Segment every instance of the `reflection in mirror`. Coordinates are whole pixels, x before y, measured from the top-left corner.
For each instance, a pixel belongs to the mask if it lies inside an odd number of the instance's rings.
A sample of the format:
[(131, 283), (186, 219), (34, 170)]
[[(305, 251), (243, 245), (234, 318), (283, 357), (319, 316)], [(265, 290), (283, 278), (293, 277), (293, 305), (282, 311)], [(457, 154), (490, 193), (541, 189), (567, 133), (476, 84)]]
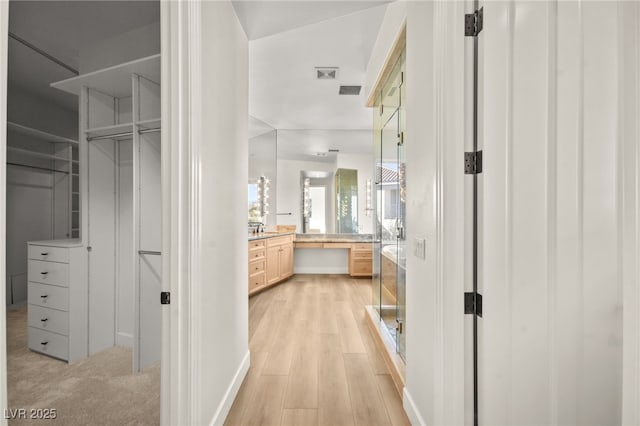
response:
[(357, 170), (339, 168), (336, 172), (335, 182), (336, 200), (336, 208), (335, 212), (336, 222), (336, 233), (358, 233), (358, 193)]
[(300, 171), (301, 190), (302, 222), (302, 233), (334, 233), (331, 220), (333, 205), (332, 201), (333, 187), (333, 173), (320, 171)]
[[(249, 209), (248, 222), (260, 222), (267, 226), (276, 226), (277, 181), (277, 176), (277, 132), (268, 128), (263, 122), (261, 127), (256, 124), (252, 127), (254, 136), (250, 138), (248, 144), (249, 152), (248, 165), (249, 171), (248, 176), (249, 180), (248, 195)], [(250, 123), (255, 122), (261, 124), (258, 120), (250, 118)]]

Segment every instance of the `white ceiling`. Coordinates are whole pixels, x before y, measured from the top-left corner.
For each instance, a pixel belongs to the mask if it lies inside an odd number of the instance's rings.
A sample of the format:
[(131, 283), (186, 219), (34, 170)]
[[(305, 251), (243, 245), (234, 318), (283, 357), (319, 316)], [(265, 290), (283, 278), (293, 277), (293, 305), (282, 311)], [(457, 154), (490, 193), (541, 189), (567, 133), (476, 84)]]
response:
[[(249, 114), (277, 129), (370, 129), (372, 124), (372, 111), (365, 107), (364, 90), (357, 96), (338, 96), (339, 85), (364, 85), (366, 69), (373, 46), (386, 9), (386, 4), (372, 7), (371, 2), (353, 2), (367, 7), (362, 10), (265, 37), (252, 40), (249, 44)], [(252, 16), (273, 3), (274, 12), (279, 10), (284, 15), (280, 20), (289, 22), (289, 27), (305, 20), (299, 17), (311, 17), (313, 11), (321, 9), (325, 13), (342, 13), (355, 5), (350, 2), (341, 7), (342, 2), (303, 1), (294, 3), (290, 15), (280, 9), (283, 2), (268, 2), (257, 5), (252, 9), (244, 2), (236, 3), (236, 8), (241, 7), (245, 23), (255, 23), (244, 30), (251, 34), (264, 30), (258, 16)], [(313, 69), (318, 66), (340, 67), (338, 80), (317, 80)], [(277, 24), (271, 24), (272, 30)]]
[(233, 0), (233, 6), (249, 40), (252, 40), (327, 20), (391, 2), (391, 0), (368, 1), (364, 0), (301, 0), (295, 1)]
[[(334, 163), (338, 154), (327, 151), (338, 149), (340, 154), (354, 154), (373, 153), (372, 144), (372, 129), (366, 130), (278, 130), (277, 135), (277, 159), (323, 162)], [(319, 157), (318, 153), (327, 154)]]
[[(10, 5), (9, 26), (11, 32), (74, 68), (78, 69), (78, 53), (85, 48), (89, 48), (100, 41), (148, 24), (159, 21), (160, 17), (159, 1), (12, 1)], [(75, 76), (71, 72), (40, 55), (17, 41), (9, 38), (9, 84), (33, 94), (50, 100), (70, 109), (77, 110), (77, 97), (70, 95), (49, 87), (49, 83)]]

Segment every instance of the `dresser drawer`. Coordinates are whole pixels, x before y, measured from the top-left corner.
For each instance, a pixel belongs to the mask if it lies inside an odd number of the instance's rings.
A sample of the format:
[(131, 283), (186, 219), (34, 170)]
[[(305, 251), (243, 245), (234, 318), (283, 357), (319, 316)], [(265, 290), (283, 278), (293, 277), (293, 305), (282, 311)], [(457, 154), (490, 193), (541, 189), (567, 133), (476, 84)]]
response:
[(69, 263), (69, 252), (67, 248), (54, 247), (33, 245), (29, 244), (28, 247), (28, 258), (36, 260), (45, 260), (54, 262)]
[(255, 261), (255, 260), (259, 259), (263, 259), (265, 256), (265, 250), (266, 249), (262, 248), (261, 249), (251, 250), (249, 251), (248, 258), (249, 262)]
[(293, 235), (288, 235), (284, 236), (267, 238), (266, 241), (266, 246), (269, 247), (288, 244), (293, 242)]
[(251, 240), (253, 241), (249, 241), (248, 247), (249, 245), (249, 250), (264, 248), (265, 246), (264, 240)]
[(255, 261), (249, 263), (249, 275), (253, 275), (262, 272), (264, 272), (265, 268), (265, 261)]
[(28, 260), (28, 281), (68, 287), (69, 279), (69, 266), (68, 264), (36, 260)]
[(355, 259), (372, 259), (372, 252), (370, 251), (358, 251), (352, 250), (351, 252), (351, 256)]
[(249, 279), (249, 290), (250, 292), (264, 286), (266, 282), (265, 279), (266, 276), (264, 272), (254, 275), (250, 276)]
[(47, 331), (31, 327), (28, 328), (28, 345), (30, 349), (39, 352), (58, 358), (65, 360), (68, 360), (68, 337)]
[(352, 245), (352, 250), (357, 251), (365, 251), (372, 252), (373, 247), (372, 244), (373, 243), (357, 243)]
[(28, 305), (28, 326), (49, 331), (68, 336), (69, 322), (69, 314), (68, 312), (56, 310), (35, 305)]
[(35, 305), (57, 309), (65, 311), (68, 311), (68, 289), (64, 287), (60, 287), (51, 285), (29, 282), (28, 285), (28, 304)]

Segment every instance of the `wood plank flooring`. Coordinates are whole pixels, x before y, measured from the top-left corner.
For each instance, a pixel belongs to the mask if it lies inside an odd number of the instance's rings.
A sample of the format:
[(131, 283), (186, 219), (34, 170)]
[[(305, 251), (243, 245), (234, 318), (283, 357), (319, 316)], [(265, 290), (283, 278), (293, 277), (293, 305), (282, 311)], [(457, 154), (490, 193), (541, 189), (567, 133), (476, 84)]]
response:
[(341, 275), (297, 275), (285, 282), (249, 299), (249, 330), (251, 357), (251, 367), (242, 385), (224, 425), (293, 425), (297, 426), (372, 425), (410, 425), (400, 398), (395, 391), (391, 377), (366, 323), (364, 306), (371, 301), (370, 280), (354, 279)]

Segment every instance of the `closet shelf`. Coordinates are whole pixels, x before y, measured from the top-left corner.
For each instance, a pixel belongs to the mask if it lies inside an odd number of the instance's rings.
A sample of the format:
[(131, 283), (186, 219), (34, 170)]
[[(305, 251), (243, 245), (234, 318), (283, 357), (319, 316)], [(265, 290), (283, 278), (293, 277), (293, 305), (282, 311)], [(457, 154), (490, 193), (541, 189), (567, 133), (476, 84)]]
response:
[(59, 161), (72, 162), (77, 162), (74, 160), (70, 160), (66, 158), (60, 157), (50, 154), (42, 153), (24, 149), (7, 146), (7, 151), (29, 156), (46, 159)]
[(130, 97), (132, 90), (132, 75), (139, 75), (158, 84), (160, 83), (160, 54), (156, 54), (151, 56), (81, 75), (57, 82), (51, 83), (51, 87), (73, 94), (79, 95), (83, 87), (88, 87), (117, 98)]
[(57, 143), (69, 143), (76, 144), (79, 142), (73, 139), (67, 138), (49, 133), (22, 125), (8, 121), (7, 126), (8, 130), (14, 131), (18, 133), (39, 139), (50, 142)]
[(137, 127), (138, 126), (139, 130), (156, 129), (161, 127), (161, 119), (159, 118), (153, 118), (155, 119), (150, 119), (136, 122)]
[(89, 129), (86, 129), (85, 133), (87, 138), (102, 137), (102, 136), (115, 135), (123, 133), (132, 132), (133, 130), (133, 123), (125, 123), (123, 124), (118, 124)]

